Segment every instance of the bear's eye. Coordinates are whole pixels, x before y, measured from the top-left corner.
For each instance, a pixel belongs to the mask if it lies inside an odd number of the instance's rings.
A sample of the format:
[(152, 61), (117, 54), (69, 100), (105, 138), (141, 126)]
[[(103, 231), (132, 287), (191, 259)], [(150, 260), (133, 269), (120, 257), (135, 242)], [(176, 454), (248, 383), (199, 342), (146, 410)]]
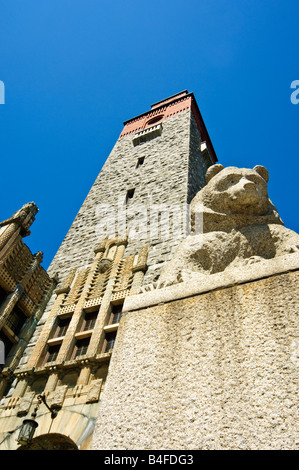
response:
[(240, 179), (240, 176), (238, 175), (228, 175), (228, 176), (220, 181), (217, 186), (217, 190), (222, 191), (226, 190), (230, 187), (238, 183)]
[(227, 181), (227, 184), (231, 184), (232, 185), (238, 183), (240, 179), (240, 176), (238, 175), (230, 175), (230, 176)]

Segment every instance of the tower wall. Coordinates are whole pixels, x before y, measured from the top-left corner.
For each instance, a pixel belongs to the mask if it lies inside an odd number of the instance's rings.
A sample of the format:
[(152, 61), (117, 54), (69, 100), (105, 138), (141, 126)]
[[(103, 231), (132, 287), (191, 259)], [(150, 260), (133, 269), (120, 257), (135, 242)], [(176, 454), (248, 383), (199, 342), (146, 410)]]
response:
[[(133, 141), (135, 133), (130, 133), (120, 136), (84, 202), (49, 268), (49, 272), (59, 272), (60, 278), (64, 277), (71, 267), (79, 267), (89, 264), (92, 260), (94, 247), (105, 237), (124, 236), (129, 230), (129, 241), (125, 255), (133, 253), (146, 243), (150, 245), (147, 273), (145, 277), (145, 284), (156, 280), (164, 263), (170, 259), (171, 254), (181, 238), (186, 235), (187, 223), (187, 206), (200, 188), (205, 184), (204, 177), (207, 167), (213, 162), (203, 154), (200, 147), (202, 139), (193, 112), (190, 107), (162, 120), (162, 134), (135, 147)], [(164, 211), (169, 211), (169, 224), (165, 215), (156, 220), (158, 205)], [(133, 198), (127, 206), (125, 203), (127, 191), (135, 189)], [(144, 158), (143, 163), (137, 169), (137, 163), (139, 158)], [(133, 222), (133, 232), (129, 227)]]
[[(49, 275), (58, 274), (59, 281), (58, 288), (64, 285), (71, 271), (79, 273), (92, 265), (96, 249), (106, 236), (110, 239), (127, 237), (127, 244), (123, 256), (126, 258), (137, 254), (142, 247), (148, 246), (147, 258), (144, 267), (145, 275), (141, 277), (143, 285), (150, 284), (158, 279), (161, 269), (171, 256), (181, 239), (185, 237), (188, 226), (188, 205), (199, 189), (204, 185), (206, 169), (216, 158), (193, 94), (186, 91), (153, 105), (151, 110), (124, 123), (124, 128), (121, 134), (89, 192), (55, 256), (48, 270)], [(48, 302), (47, 306), (19, 363), (20, 367), (25, 367), (55, 305), (58, 294), (54, 293)], [(150, 138), (136, 142), (136, 136), (150, 132)], [(135, 189), (133, 199), (126, 204), (127, 191)], [(161, 117), (157, 132), (151, 133), (156, 126), (150, 122)], [(201, 144), (203, 140), (208, 143), (209, 151), (201, 152)], [(141, 165), (137, 165), (139, 159), (144, 159)]]
[[(142, 287), (157, 280), (162, 269), (181, 239), (185, 237), (189, 225), (188, 206), (192, 198), (205, 183), (206, 168), (215, 161), (215, 155), (193, 95), (185, 91), (153, 105), (151, 110), (124, 123), (124, 129), (85, 200), (48, 270), (49, 275), (58, 273), (59, 283), (48, 301), (42, 317), (35, 318), (34, 331), (12, 375), (9, 379), (9, 390), (0, 401), (1, 449), (15, 449), (22, 421), (37, 409), (36, 419), (39, 424), (30, 448), (54, 448), (64, 443), (56, 441), (57, 434), (71, 439), (71, 448), (89, 449), (100, 401), (105, 385), (110, 361), (125, 298), (141, 291)], [(49, 424), (49, 413), (40, 403), (40, 394), (44, 395), (49, 405), (60, 411), (45, 442), (43, 435)]]

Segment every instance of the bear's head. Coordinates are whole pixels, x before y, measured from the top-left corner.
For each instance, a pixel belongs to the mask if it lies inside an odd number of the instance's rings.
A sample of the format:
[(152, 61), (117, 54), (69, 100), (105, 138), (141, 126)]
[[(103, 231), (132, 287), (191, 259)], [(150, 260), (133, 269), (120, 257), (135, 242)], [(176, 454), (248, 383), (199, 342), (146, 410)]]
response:
[(230, 167), (224, 168), (222, 165), (218, 164), (209, 168), (206, 175), (207, 186), (203, 190), (203, 201), (204, 205), (218, 212), (229, 214), (246, 213), (251, 214), (262, 215), (267, 213), (269, 208), (269, 201), (267, 189), (268, 173), (265, 167), (257, 166), (252, 169)]
[(216, 164), (208, 168), (206, 175), (206, 186), (196, 194), (191, 204), (191, 213), (199, 212), (203, 212), (205, 216), (217, 223), (225, 218), (226, 222), (229, 217), (242, 224), (251, 223), (253, 218), (264, 216), (270, 216), (274, 219), (276, 223), (281, 223), (276, 210), (269, 199), (267, 188), (267, 184), (269, 177), (267, 169), (259, 165), (251, 169), (232, 167), (225, 168), (220, 164)]

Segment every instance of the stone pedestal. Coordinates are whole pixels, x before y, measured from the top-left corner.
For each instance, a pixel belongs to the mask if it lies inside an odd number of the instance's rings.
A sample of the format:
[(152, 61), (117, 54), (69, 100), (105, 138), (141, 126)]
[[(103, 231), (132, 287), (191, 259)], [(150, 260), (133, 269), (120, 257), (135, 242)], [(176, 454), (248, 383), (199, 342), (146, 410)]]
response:
[(296, 429), (298, 404), (298, 373), (299, 369), (298, 310), (299, 298), (298, 281), (299, 255), (298, 253), (257, 263), (240, 272), (214, 274), (206, 277), (206, 282), (183, 283), (127, 298), (124, 307), (125, 313), (121, 321), (93, 438), (93, 449), (272, 449), (296, 449), (299, 445), (299, 437)]

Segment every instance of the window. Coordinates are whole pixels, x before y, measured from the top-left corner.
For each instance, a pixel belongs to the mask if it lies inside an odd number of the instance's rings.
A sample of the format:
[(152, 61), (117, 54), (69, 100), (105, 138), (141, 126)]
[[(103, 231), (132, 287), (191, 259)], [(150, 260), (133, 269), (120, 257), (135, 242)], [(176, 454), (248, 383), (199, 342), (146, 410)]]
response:
[(135, 189), (131, 189), (127, 191), (126, 200), (126, 204), (128, 204), (132, 199), (134, 195)]
[(61, 337), (65, 336), (66, 333), (69, 325), (70, 323), (71, 317), (66, 317), (68, 318), (58, 318), (57, 321), (57, 326), (53, 337), (55, 338), (57, 337)]
[(45, 360), (46, 363), (51, 362), (56, 360), (60, 349), (61, 344), (58, 345), (53, 345), (48, 347), (48, 349)]
[[(0, 341), (2, 341), (4, 345), (4, 361), (6, 357), (7, 357), (10, 350), (13, 347), (14, 343), (5, 335), (3, 331), (0, 331)], [(1, 362), (0, 364), (1, 366)]]
[(87, 312), (85, 315), (82, 327), (82, 331), (90, 330), (94, 328), (96, 321), (98, 312), (96, 311), (94, 312)]
[(121, 304), (113, 305), (111, 307), (111, 313), (109, 321), (109, 325), (110, 324), (120, 323), (119, 322), (122, 316), (122, 311), (123, 303), (119, 303)]
[(73, 357), (71, 358), (75, 358), (79, 356), (85, 355), (87, 351), (89, 345), (90, 339), (90, 337), (86, 338), (85, 338), (77, 340), (74, 348)]
[(153, 126), (153, 125), (158, 123), (163, 120), (164, 115), (159, 115), (151, 119), (146, 122), (146, 126)]
[(114, 346), (115, 341), (116, 337), (116, 331), (112, 332), (106, 333), (105, 338), (104, 348), (104, 352), (111, 352)]
[(0, 287), (0, 305), (2, 305), (2, 304), (6, 298), (8, 294)]
[(155, 124), (156, 123), (152, 123), (148, 122), (147, 125), (151, 125), (151, 127), (147, 127), (144, 129), (136, 133), (133, 138), (133, 145), (134, 147), (141, 144), (151, 140), (159, 136), (161, 136), (162, 132), (162, 125), (160, 122)]
[(139, 157), (137, 163), (136, 168), (138, 168), (143, 165), (145, 157)]
[(5, 324), (6, 326), (12, 330), (14, 334), (18, 336), (23, 326), (27, 319), (26, 315), (17, 307), (15, 306), (13, 311), (10, 314)]

